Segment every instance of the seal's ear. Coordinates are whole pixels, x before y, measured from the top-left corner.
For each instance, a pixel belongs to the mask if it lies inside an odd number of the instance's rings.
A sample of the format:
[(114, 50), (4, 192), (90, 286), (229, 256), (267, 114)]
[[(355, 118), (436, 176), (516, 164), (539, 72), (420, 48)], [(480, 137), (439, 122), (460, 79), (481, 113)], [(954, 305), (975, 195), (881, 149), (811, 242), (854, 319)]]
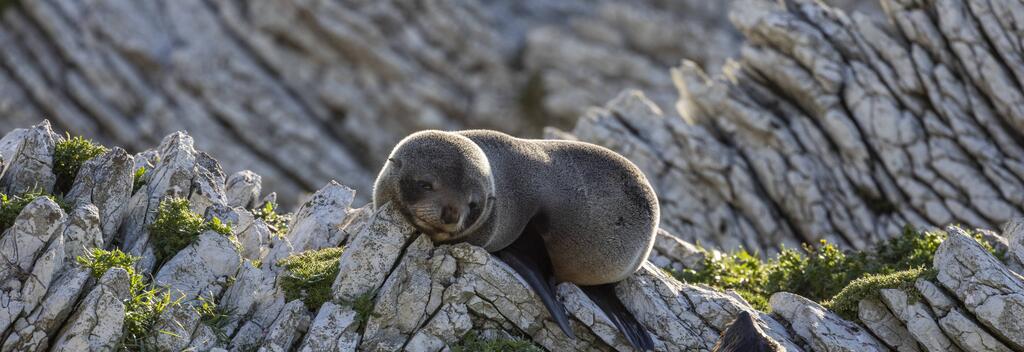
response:
[(389, 158), (388, 161), (392, 163), (396, 168), (400, 168), (402, 167), (402, 163), (400, 160), (393, 158)]

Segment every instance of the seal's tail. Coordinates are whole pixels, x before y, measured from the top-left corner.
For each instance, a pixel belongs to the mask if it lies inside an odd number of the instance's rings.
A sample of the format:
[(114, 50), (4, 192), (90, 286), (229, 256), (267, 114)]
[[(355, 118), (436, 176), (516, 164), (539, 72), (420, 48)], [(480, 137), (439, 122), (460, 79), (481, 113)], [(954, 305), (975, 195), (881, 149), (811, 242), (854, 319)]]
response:
[(615, 283), (592, 286), (579, 286), (590, 298), (608, 317), (634, 347), (641, 351), (654, 350), (653, 340), (647, 331), (626, 308), (615, 294)]

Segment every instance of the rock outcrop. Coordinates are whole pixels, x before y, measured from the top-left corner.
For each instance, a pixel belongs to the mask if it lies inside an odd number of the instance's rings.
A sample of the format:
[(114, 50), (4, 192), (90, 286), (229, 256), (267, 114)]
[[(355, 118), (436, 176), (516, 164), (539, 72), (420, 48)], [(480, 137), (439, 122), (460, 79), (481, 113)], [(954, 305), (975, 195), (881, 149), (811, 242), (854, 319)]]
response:
[[(1014, 45), (1021, 37), (1008, 19), (1024, 10), (1019, 4), (977, 1), (881, 1), (892, 28), (859, 13), (850, 14), (810, 1), (771, 2), (744, 0), (734, 6), (730, 17), (745, 38), (738, 57), (725, 65), (723, 75), (710, 75), (688, 60), (671, 72), (680, 97), (674, 106), (663, 105), (636, 92), (623, 93), (602, 108), (589, 111), (570, 133), (578, 139), (610, 147), (637, 163), (653, 182), (662, 204), (662, 227), (686, 240), (724, 249), (743, 248), (771, 254), (781, 243), (790, 246), (822, 239), (860, 249), (899, 232), (904, 224), (939, 226), (955, 223), (981, 228), (996, 228), (1024, 212), (1024, 143), (1019, 131), (1024, 127), (1019, 49)], [(562, 132), (551, 131), (550, 136), (572, 137)]]
[[(586, 107), (603, 103), (625, 88), (643, 89), (660, 104), (670, 105), (676, 97), (667, 69), (687, 57), (714, 71), (737, 49), (739, 36), (726, 17), (731, 0), (558, 1), (534, 0), (514, 2), (393, 0), (365, 2), (307, 1), (273, 1), (250, 4), (245, 1), (41, 1), (9, 2), (0, 21), (0, 117), (0, 133), (32, 124), (41, 116), (51, 117), (58, 131), (66, 130), (134, 151), (146, 149), (174, 130), (190, 130), (200, 146), (223, 162), (227, 170), (251, 169), (263, 176), (266, 189), (281, 193), (283, 205), (295, 205), (302, 191), (312, 191), (333, 178), (365, 193), (386, 154), (399, 138), (418, 129), (496, 128), (520, 135), (538, 135), (544, 125), (569, 127)], [(842, 5), (878, 13), (875, 0), (835, 0)]]
[[(539, 300), (510, 267), (482, 249), (467, 244), (437, 245), (415, 230), (392, 208), (352, 208), (353, 190), (332, 181), (306, 200), (283, 233), (275, 233), (247, 207), (260, 197), (260, 178), (248, 173), (226, 178), (215, 160), (196, 150), (190, 135), (175, 132), (154, 149), (132, 156), (117, 147), (83, 165), (72, 188), (92, 197), (75, 197), (69, 214), (47, 196), (30, 202), (0, 238), (4, 264), (0, 266), (5, 307), (0, 313), (4, 350), (111, 350), (124, 343), (124, 333), (136, 274), (114, 267), (95, 280), (76, 258), (91, 248), (122, 247), (143, 258), (131, 269), (175, 301), (153, 318), (153, 334), (147, 341), (159, 349), (302, 351), (345, 350), (394, 351), (438, 351), (457, 346), (469, 335), (526, 339), (546, 350), (632, 350), (608, 318), (576, 285), (562, 282), (556, 291), (568, 310), (575, 340), (563, 334)], [(662, 229), (650, 261), (615, 288), (621, 301), (653, 335), (657, 351), (711, 350), (731, 330), (748, 330), (757, 344), (787, 351), (943, 350), (1008, 351), (1022, 348), (1024, 333), (1014, 319), (1023, 306), (1024, 279), (958, 227), (949, 227), (949, 237), (934, 254), (935, 279), (921, 278), (909, 289), (882, 289), (877, 296), (860, 302), (859, 321), (848, 321), (805, 298), (783, 291), (770, 297), (771, 314), (756, 310), (735, 292), (720, 292), (706, 286), (680, 282), (661, 269), (697, 269), (708, 253)], [(163, 262), (155, 259), (149, 230), (155, 205), (169, 196), (190, 199), (193, 211), (232, 225), (231, 233), (205, 232)], [(339, 273), (324, 286), (331, 292), (322, 305), (311, 306), (302, 298), (290, 298), (283, 283), (290, 271), (279, 261), (300, 252), (344, 246), (341, 257), (328, 263)], [(108, 181), (120, 186), (128, 174), (122, 170), (142, 157), (153, 167), (135, 193), (101, 185)], [(1005, 243), (1007, 264), (1021, 257), (1020, 228), (1015, 221), (1002, 233), (988, 233)], [(10, 134), (8, 140), (37, 138), (26, 132), (51, 133), (46, 123)], [(2, 184), (7, 190), (25, 187), (13, 177)], [(214, 318), (199, 307), (213, 303)], [(101, 182), (95, 175), (120, 175)], [(112, 219), (122, 219), (117, 226), (106, 226)]]

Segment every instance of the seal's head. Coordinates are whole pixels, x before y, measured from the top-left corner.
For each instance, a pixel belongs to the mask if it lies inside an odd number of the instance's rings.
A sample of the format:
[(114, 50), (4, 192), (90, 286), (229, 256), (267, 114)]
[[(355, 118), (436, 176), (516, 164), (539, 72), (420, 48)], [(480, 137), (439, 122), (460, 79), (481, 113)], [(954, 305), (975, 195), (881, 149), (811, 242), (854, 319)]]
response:
[(377, 179), (374, 189), (374, 201), (376, 208), (389, 201), (419, 230), (439, 242), (458, 241), (474, 231), (484, 222), (493, 205), (494, 183), (487, 157), (481, 148), (469, 139), (459, 134), (439, 131), (421, 131), (406, 137), (396, 146)]

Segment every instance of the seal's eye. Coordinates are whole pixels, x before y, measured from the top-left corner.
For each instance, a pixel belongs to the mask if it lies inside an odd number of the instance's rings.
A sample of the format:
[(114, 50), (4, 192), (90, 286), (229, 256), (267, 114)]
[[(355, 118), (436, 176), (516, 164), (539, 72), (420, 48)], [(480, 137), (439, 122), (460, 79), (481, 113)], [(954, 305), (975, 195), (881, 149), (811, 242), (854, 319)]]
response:
[(479, 207), (479, 203), (475, 201), (469, 203), (469, 209), (472, 211), (474, 211), (478, 209)]
[(422, 181), (417, 181), (416, 183), (417, 187), (427, 191), (431, 191), (433, 190), (433, 186), (430, 182)]

